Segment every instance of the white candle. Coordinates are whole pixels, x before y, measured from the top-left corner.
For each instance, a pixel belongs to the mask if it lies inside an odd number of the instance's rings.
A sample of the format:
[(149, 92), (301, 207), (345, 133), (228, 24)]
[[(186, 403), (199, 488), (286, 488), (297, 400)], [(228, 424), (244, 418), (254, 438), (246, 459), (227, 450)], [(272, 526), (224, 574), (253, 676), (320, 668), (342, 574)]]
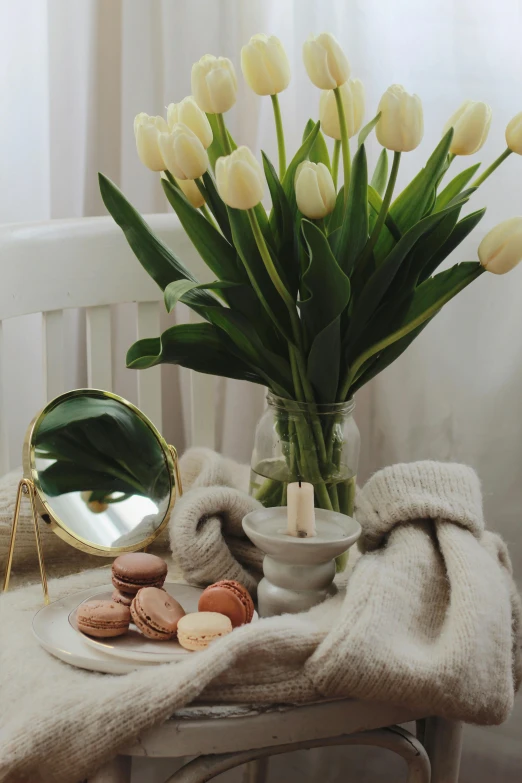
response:
[(288, 483), (287, 490), (287, 534), (296, 537), (311, 537), (316, 536), (314, 501), (314, 489), (311, 483), (302, 482)]

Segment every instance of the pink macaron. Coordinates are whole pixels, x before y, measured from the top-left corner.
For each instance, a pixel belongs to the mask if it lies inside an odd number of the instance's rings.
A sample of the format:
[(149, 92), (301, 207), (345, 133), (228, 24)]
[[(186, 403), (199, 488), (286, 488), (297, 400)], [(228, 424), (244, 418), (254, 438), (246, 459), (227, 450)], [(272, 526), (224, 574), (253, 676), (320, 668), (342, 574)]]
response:
[(76, 619), (78, 628), (82, 633), (99, 638), (108, 638), (123, 635), (128, 632), (130, 620), (130, 611), (128, 607), (108, 600), (93, 600), (80, 604), (76, 611)]
[(134, 595), (143, 587), (156, 587), (161, 588), (164, 584), (168, 568), (166, 563), (159, 556), (141, 552), (124, 554), (115, 559), (112, 565), (112, 582), (115, 588), (121, 592)]
[(176, 634), (179, 620), (186, 614), (183, 608), (175, 599), (162, 589), (150, 587), (140, 589), (132, 601), (130, 610), (134, 624), (143, 635), (150, 639), (165, 641), (172, 639)]

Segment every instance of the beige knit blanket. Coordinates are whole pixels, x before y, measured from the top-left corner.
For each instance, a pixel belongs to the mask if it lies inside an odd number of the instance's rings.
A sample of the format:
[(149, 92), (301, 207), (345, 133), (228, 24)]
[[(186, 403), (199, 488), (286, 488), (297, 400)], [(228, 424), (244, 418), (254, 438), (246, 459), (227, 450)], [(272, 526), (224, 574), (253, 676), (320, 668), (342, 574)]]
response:
[[(222, 702), (302, 702), (335, 695), (398, 703), (431, 714), (486, 724), (503, 722), (509, 714), (520, 676), (519, 633), (521, 618), (520, 603), (512, 582), (508, 555), (502, 540), (484, 529), (479, 481), (470, 467), (426, 462), (392, 467), (376, 474), (359, 493), (357, 516), (363, 528), (363, 551), (351, 574), (346, 592), (305, 614), (265, 619), (236, 631), (202, 652), (188, 657), (181, 663), (152, 667), (119, 677), (85, 672), (61, 663), (40, 649), (31, 635), (31, 620), (42, 599), (39, 585), (16, 591), (0, 599), (2, 637), (0, 651), (0, 781), (35, 783), (76, 783), (145, 730), (167, 719), (173, 712), (199, 697)], [(216, 456), (200, 450), (189, 455), (195, 466), (191, 489), (176, 507), (170, 527), (179, 561), (189, 580), (246, 575), (255, 558), (240, 533), (240, 518), (256, 503), (234, 487), (216, 486), (229, 471), (237, 475), (230, 463), (222, 463)], [(109, 581), (107, 570), (98, 569), (50, 582), (53, 598)], [(208, 567), (223, 563), (208, 575)], [(209, 479), (215, 486), (202, 486)]]

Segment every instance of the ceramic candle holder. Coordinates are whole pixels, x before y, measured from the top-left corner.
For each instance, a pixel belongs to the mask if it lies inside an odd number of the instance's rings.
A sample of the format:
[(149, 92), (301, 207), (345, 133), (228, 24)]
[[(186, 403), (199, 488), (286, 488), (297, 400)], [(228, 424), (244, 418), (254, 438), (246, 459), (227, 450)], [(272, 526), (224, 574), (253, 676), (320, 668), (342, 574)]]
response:
[(258, 587), (258, 606), (260, 616), (264, 617), (289, 613), (303, 612), (320, 603), (336, 593), (337, 589), (333, 582), (335, 575), (335, 558), (349, 549), (360, 537), (361, 527), (356, 520), (343, 514), (321, 509), (315, 509), (317, 536), (305, 538), (294, 537), (287, 534), (287, 507), (277, 507), (250, 512), (243, 519), (243, 529), (248, 537), (265, 555), (263, 563), (264, 576)]

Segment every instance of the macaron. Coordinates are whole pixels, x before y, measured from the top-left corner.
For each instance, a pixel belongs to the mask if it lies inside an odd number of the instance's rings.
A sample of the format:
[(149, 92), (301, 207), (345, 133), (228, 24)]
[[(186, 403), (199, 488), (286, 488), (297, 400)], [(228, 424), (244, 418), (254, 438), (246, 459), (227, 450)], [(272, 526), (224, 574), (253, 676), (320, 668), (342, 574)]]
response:
[(122, 592), (135, 595), (142, 587), (156, 587), (161, 588), (164, 584), (168, 569), (167, 565), (160, 557), (151, 554), (138, 552), (124, 554), (115, 559), (112, 565), (112, 582), (115, 588)]
[(237, 581), (229, 580), (222, 580), (206, 588), (199, 599), (198, 608), (200, 612), (216, 612), (228, 616), (234, 628), (251, 622), (254, 612), (254, 605), (251, 597), (246, 588)]
[(149, 639), (164, 641), (172, 639), (176, 634), (179, 620), (185, 615), (183, 608), (175, 599), (162, 589), (154, 587), (145, 587), (138, 591), (132, 602), (130, 610), (133, 621), (140, 632)]
[(113, 602), (121, 604), (130, 608), (130, 606), (134, 597), (134, 594), (126, 593), (122, 592), (118, 589), (114, 589), (111, 598)]
[(128, 632), (130, 620), (130, 611), (128, 607), (108, 600), (92, 600), (80, 604), (76, 611), (76, 619), (78, 628), (82, 633), (99, 638), (108, 638), (123, 635)]
[(205, 612), (200, 612), (187, 614), (180, 619), (177, 627), (178, 641), (182, 647), (188, 650), (195, 651), (203, 650), (213, 641), (226, 635), (232, 631), (232, 624), (229, 618), (221, 613), (203, 611)]

